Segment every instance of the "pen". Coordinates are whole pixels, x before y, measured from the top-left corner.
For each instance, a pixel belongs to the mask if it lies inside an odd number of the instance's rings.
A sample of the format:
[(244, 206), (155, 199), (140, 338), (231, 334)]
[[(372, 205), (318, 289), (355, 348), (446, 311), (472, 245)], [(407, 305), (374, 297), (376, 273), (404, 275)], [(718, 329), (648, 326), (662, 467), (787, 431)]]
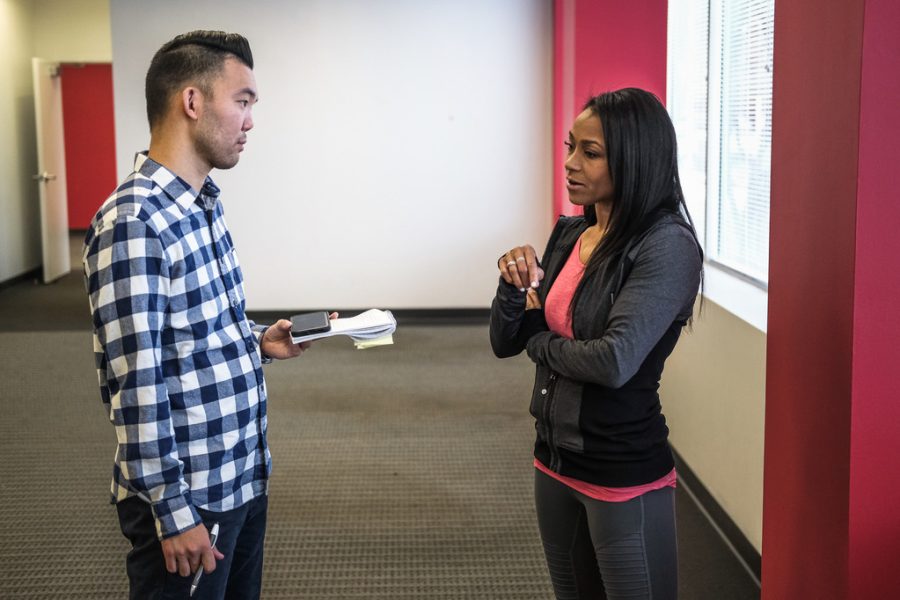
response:
[[(201, 563), (197, 570), (191, 585), (190, 596), (193, 596), (198, 586), (201, 577), (203, 573), (203, 566), (201, 561)], [(215, 548), (219, 530), (219, 523), (214, 523), (210, 532), (210, 540), (211, 548)]]

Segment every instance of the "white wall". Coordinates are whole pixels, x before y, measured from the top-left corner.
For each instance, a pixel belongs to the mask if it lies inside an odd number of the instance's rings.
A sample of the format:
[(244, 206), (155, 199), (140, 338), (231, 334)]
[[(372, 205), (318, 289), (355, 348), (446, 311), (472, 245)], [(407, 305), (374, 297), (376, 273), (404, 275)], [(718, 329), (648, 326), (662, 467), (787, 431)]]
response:
[(35, 55), (43, 59), (62, 61), (111, 62), (112, 54), (109, 12), (110, 0), (31, 0), (34, 23), (33, 31)]
[(496, 257), (515, 243), (543, 244), (550, 227), (552, 5), (544, 0), (341, 0), (272, 0), (251, 5), (238, 0), (155, 1), (122, 0), (111, 5), (118, 162), (120, 177), (130, 172), (133, 152), (148, 146), (142, 82), (153, 52), (176, 34), (198, 28), (234, 31), (247, 35), (253, 49), (261, 101), (254, 110), (255, 125), (239, 165), (229, 172), (214, 172), (244, 270), (249, 307), (253, 309), (346, 308), (387, 307), (402, 308), (488, 307), (496, 284)]
[(692, 332), (685, 331), (672, 355), (667, 361), (660, 392), (664, 412), (671, 430), (670, 441), (709, 491), (757, 550), (761, 552), (762, 540), (766, 334), (708, 299), (704, 303), (702, 316), (695, 318)]
[(36, 171), (36, 148), (31, 68), (32, 44), (31, 30), (32, 16), (27, 0), (0, 0), (0, 76), (4, 82), (0, 89), (0, 130), (3, 136), (0, 145), (0, 283), (40, 266), (39, 207), (36, 184), (30, 178)]

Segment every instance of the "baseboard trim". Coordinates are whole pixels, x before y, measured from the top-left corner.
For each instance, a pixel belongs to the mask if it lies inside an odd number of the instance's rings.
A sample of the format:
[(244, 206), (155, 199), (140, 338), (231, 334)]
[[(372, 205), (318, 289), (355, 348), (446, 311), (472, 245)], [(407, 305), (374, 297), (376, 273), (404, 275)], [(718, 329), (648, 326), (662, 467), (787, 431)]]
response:
[[(448, 326), (459, 325), (487, 325), (489, 321), (490, 310), (486, 308), (456, 308), (434, 309), (411, 309), (407, 308), (393, 309), (391, 311), (397, 320), (399, 325), (444, 325)], [(248, 317), (259, 323), (271, 323), (281, 318), (286, 318), (294, 314), (325, 309), (274, 310), (248, 311)], [(337, 311), (343, 316), (354, 315), (364, 311), (358, 309), (327, 309)]]
[(42, 267), (37, 267), (13, 277), (0, 283), (0, 291), (6, 289), (24, 281), (31, 280), (39, 280), (41, 276), (41, 271)]
[(713, 527), (717, 531), (757, 585), (761, 588), (761, 555), (721, 506), (712, 496), (704, 485), (679, 454), (673, 449), (679, 481), (678, 485), (686, 491)]

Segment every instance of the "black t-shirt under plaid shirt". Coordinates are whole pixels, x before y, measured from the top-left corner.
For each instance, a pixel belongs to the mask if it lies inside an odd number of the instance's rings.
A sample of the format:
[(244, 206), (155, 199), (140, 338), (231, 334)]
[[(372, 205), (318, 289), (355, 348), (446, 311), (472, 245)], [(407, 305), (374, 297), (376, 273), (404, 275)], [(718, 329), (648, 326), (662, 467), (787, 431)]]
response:
[(199, 194), (180, 178), (142, 153), (137, 156), (133, 172), (101, 207), (86, 234), (83, 265), (93, 322), (93, 341), (101, 395), (118, 440), (111, 490), (114, 502), (137, 495), (151, 505), (162, 539), (182, 532), (201, 523), (196, 507), (214, 511), (231, 510), (266, 492), (271, 462), (266, 440), (266, 396), (257, 338), (264, 328), (247, 321), (241, 272), (218, 198), (219, 190), (208, 177)]

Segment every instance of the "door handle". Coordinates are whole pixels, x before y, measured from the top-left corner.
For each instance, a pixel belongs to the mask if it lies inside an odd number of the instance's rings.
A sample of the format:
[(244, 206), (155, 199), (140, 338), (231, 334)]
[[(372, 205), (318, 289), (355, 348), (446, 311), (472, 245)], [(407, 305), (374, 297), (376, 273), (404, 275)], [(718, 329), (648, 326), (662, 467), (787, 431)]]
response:
[(57, 176), (55, 174), (51, 174), (45, 171), (44, 172), (34, 175), (33, 178), (35, 180), (43, 183), (44, 182), (52, 181), (57, 179)]

